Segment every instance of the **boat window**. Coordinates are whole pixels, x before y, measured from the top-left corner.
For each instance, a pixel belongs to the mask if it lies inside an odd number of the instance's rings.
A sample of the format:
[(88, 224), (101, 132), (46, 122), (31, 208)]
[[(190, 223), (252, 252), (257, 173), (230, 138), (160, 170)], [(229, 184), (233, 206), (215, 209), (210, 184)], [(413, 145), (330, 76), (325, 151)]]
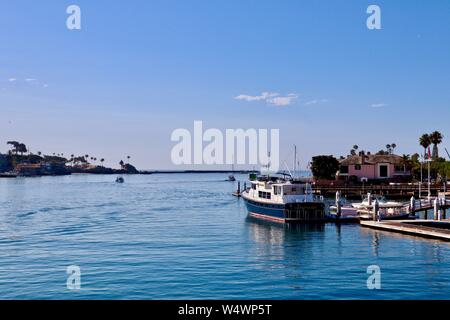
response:
[(282, 190), (280, 186), (274, 186), (274, 195), (281, 195), (282, 191), (281, 193)]
[(258, 195), (260, 198), (267, 199), (271, 199), (271, 194), (268, 192), (259, 191)]

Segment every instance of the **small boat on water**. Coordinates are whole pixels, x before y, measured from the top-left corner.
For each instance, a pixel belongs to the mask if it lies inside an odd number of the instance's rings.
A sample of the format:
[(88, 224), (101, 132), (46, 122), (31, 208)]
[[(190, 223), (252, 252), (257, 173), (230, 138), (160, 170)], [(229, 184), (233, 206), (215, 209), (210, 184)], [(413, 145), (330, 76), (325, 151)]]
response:
[(251, 187), (243, 191), (241, 195), (246, 204), (249, 216), (256, 218), (277, 222), (286, 223), (326, 222), (325, 209), (325, 205), (323, 197), (314, 195), (310, 184), (297, 179), (283, 177), (265, 176), (260, 176), (251, 181)]
[(228, 181), (232, 182), (236, 181), (236, 177), (235, 179), (234, 175), (229, 175), (226, 181)]
[(360, 221), (360, 217), (358, 213), (357, 209), (354, 208), (350, 206), (342, 206), (340, 210), (341, 210), (340, 216), (339, 217), (337, 211), (337, 207), (333, 205), (334, 206), (330, 206), (329, 211), (327, 215), (328, 218), (333, 221), (352, 222), (356, 222)]
[[(380, 208), (379, 212), (380, 216), (379, 219), (382, 220), (406, 220), (411, 219), (410, 213), (406, 210), (402, 210), (401, 208)], [(373, 220), (373, 212), (369, 210), (361, 210), (357, 212), (359, 213), (360, 220)]]
[[(235, 174), (230, 174), (232, 175), (229, 175), (226, 181), (228, 181), (232, 182), (236, 181), (236, 179), (234, 175)], [(232, 173), (234, 173), (234, 165), (232, 165)]]
[(390, 201), (387, 200), (386, 197), (382, 196), (375, 196), (368, 193), (364, 198), (362, 202), (358, 203), (353, 203), (352, 206), (357, 209), (363, 209), (372, 208), (375, 201), (377, 200), (378, 202), (379, 208), (399, 208), (404, 206), (404, 204), (400, 202)]
[(334, 205), (330, 206), (330, 210), (328, 217), (333, 220), (350, 221), (369, 220), (373, 220), (373, 209), (376, 201), (378, 202), (379, 214), (379, 220), (402, 220), (411, 219), (408, 205), (400, 202), (388, 201), (384, 196), (375, 196), (368, 194), (362, 202), (352, 203), (345, 203), (345, 200), (340, 206), (340, 217), (338, 217), (338, 206)]
[(125, 182), (123, 177), (117, 177), (115, 182), (118, 183), (124, 183)]

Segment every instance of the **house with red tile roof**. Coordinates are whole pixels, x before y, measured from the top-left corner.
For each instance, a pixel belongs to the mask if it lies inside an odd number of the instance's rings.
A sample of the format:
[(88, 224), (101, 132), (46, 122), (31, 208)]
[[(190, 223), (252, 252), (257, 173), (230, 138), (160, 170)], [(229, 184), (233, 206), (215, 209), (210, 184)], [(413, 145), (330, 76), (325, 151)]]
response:
[(411, 171), (407, 167), (403, 158), (400, 156), (392, 154), (380, 154), (360, 153), (362, 154), (349, 156), (345, 159), (340, 160), (340, 168), (338, 175), (340, 179), (348, 179), (360, 181), (381, 180), (404, 180), (411, 177)]

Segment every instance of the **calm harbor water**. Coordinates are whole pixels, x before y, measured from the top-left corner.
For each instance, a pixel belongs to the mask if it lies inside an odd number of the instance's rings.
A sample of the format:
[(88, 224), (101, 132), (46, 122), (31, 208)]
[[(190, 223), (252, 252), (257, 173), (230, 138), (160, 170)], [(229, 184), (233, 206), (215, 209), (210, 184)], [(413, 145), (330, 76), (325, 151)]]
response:
[[(364, 229), (356, 225), (285, 226), (249, 220), (243, 201), (229, 195), (236, 189), (236, 184), (224, 181), (226, 174), (162, 174), (147, 176), (126, 176), (124, 184), (114, 184), (115, 176), (76, 175), (63, 177), (0, 179), (0, 299), (357, 299), (447, 299), (450, 292), (450, 243)], [(66, 288), (66, 267), (77, 264), (81, 269), (81, 291), (71, 291)], [(378, 265), (381, 269), (382, 289), (375, 291), (366, 289), (367, 269), (371, 265)], [(237, 176), (242, 181), (247, 176)]]

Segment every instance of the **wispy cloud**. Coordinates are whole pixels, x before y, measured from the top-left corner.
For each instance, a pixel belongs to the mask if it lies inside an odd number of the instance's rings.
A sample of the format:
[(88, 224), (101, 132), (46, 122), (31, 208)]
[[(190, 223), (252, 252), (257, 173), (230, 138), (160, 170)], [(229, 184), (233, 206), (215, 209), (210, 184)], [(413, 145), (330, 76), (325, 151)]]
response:
[(234, 98), (237, 100), (241, 100), (250, 102), (253, 101), (260, 101), (275, 97), (280, 95), (278, 93), (268, 92), (262, 92), (261, 95), (255, 96), (248, 95), (244, 94), (239, 95)]
[(273, 105), (280, 106), (284, 106), (291, 105), (297, 98), (298, 100), (298, 94), (291, 93), (286, 96), (278, 96), (267, 100), (268, 103)]
[(283, 96), (278, 93), (272, 92), (263, 92), (259, 95), (253, 96), (254, 95), (241, 94), (235, 97), (236, 100), (247, 101), (247, 102), (260, 101), (264, 101), (269, 104), (277, 106), (286, 106), (291, 104), (297, 99), (299, 95), (294, 93), (291, 93), (286, 96)]
[(313, 99), (315, 100), (311, 100), (304, 103), (305, 106), (318, 105), (316, 104), (324, 103), (328, 102), (328, 99)]
[(42, 83), (39, 79), (33, 78), (18, 79), (14, 77), (12, 77), (6, 80), (11, 84), (15, 83), (19, 84), (23, 84), (25, 83), (33, 87), (40, 87), (47, 88), (50, 86), (46, 83)]
[(381, 108), (387, 106), (387, 104), (383, 103), (375, 103), (370, 106), (373, 108)]

